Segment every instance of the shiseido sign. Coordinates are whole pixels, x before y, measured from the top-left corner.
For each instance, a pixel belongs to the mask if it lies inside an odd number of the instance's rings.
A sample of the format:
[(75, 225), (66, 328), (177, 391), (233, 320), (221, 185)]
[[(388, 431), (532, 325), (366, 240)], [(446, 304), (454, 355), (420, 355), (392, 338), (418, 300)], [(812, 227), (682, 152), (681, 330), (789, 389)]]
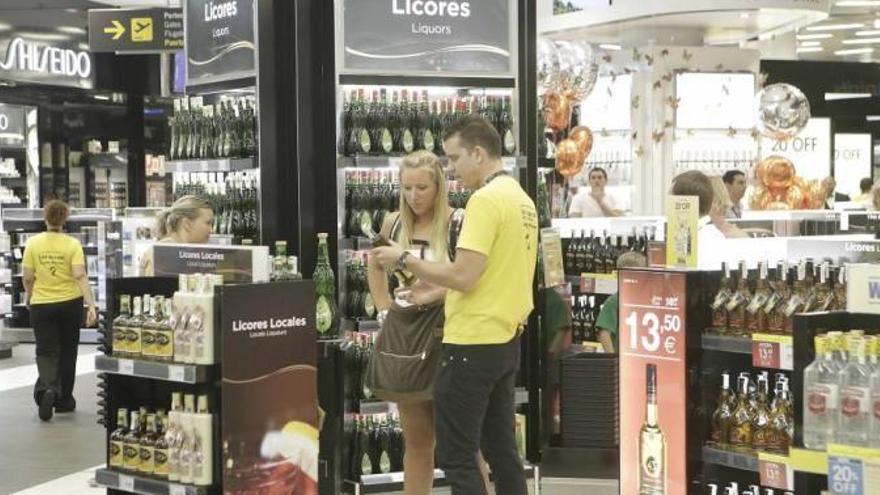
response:
[(343, 4), (344, 70), (362, 73), (429, 73), (446, 72), (489, 75), (512, 75), (513, 6), (510, 0), (343, 0)]
[(92, 87), (93, 62), (89, 52), (17, 36), (0, 43), (0, 79), (4, 79), (88, 88)]
[(186, 30), (185, 39), (187, 59), (187, 85), (196, 85), (250, 77), (255, 74), (254, 0), (187, 0), (185, 6), (185, 22)]

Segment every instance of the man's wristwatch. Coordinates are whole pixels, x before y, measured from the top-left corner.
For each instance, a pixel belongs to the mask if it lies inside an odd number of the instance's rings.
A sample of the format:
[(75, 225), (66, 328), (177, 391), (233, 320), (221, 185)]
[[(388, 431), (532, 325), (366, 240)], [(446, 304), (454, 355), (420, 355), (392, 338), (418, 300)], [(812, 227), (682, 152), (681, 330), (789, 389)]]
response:
[(406, 258), (412, 254), (408, 251), (404, 251), (398, 259), (396, 265), (398, 269), (402, 271), (406, 271), (407, 269)]

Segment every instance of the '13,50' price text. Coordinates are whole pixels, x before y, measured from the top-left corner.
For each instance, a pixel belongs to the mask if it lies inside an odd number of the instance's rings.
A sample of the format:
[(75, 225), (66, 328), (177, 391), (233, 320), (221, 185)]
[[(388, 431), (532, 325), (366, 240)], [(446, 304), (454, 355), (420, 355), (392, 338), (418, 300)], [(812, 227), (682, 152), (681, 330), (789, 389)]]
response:
[(676, 354), (679, 343), (682, 326), (680, 315), (668, 314), (659, 315), (653, 311), (640, 312), (633, 309), (624, 321), (629, 332), (629, 349), (635, 352), (657, 353), (672, 356)]

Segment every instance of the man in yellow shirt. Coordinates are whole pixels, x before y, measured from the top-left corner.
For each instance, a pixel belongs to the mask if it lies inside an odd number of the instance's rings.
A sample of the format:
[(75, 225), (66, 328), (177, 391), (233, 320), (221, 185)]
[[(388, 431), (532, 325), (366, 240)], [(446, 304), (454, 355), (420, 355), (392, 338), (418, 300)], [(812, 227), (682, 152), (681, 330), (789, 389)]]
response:
[(453, 495), (474, 495), (487, 494), (477, 461), (481, 449), (495, 477), (496, 493), (507, 495), (525, 495), (527, 491), (522, 463), (516, 449), (514, 387), (520, 357), (519, 328), (533, 308), (532, 287), (537, 255), (538, 221), (535, 205), (516, 180), (504, 172), (501, 157), (501, 139), (494, 127), (482, 117), (468, 117), (450, 129), (444, 139), (444, 150), (458, 180), (474, 191), (466, 207), (465, 218), (457, 245), (455, 261), (451, 265), (418, 259), (397, 246), (373, 249), (372, 254), (385, 268), (395, 266), (412, 272), (420, 281), (408, 295), (417, 302), (419, 292), (430, 284), (448, 288), (441, 367), (435, 382), (435, 418), (439, 466), (444, 470)]

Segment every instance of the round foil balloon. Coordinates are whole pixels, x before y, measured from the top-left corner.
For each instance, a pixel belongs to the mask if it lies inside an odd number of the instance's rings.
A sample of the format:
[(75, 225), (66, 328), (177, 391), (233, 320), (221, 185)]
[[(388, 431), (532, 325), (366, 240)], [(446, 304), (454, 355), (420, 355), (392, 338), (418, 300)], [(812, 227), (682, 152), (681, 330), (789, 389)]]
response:
[(795, 86), (784, 83), (777, 83), (763, 88), (756, 97), (757, 115), (757, 126), (760, 132), (766, 137), (777, 140), (787, 140), (798, 134), (808, 122), (811, 114), (809, 101), (803, 93)]
[(760, 183), (754, 187), (754, 188), (749, 199), (749, 204), (751, 209), (761, 210), (763, 207), (762, 202), (767, 193), (766, 188)]
[(578, 126), (573, 128), (569, 134), (569, 138), (575, 141), (578, 145), (585, 159), (589, 156), (593, 146), (593, 134), (589, 128), (585, 126)]
[(796, 185), (793, 185), (788, 191), (786, 197), (786, 202), (790, 209), (805, 209), (806, 198), (802, 189)]
[(550, 91), (544, 97), (544, 105), (543, 110), (544, 112), (546, 125), (552, 129), (558, 132), (568, 128), (571, 123), (572, 111), (571, 100), (559, 91)]
[(564, 139), (557, 145), (556, 154), (556, 163), (555, 167), (558, 172), (567, 178), (569, 178), (579, 173), (583, 167), (584, 163), (578, 144), (573, 139)]
[(551, 41), (540, 36), (537, 40), (537, 86), (538, 94), (542, 95), (557, 88), (560, 69), (559, 55), (556, 45)]
[(592, 92), (598, 78), (599, 66), (599, 58), (596, 52), (589, 43), (560, 41), (556, 43), (558, 51), (560, 70), (559, 80), (564, 89), (572, 90), (575, 101), (580, 101)]

